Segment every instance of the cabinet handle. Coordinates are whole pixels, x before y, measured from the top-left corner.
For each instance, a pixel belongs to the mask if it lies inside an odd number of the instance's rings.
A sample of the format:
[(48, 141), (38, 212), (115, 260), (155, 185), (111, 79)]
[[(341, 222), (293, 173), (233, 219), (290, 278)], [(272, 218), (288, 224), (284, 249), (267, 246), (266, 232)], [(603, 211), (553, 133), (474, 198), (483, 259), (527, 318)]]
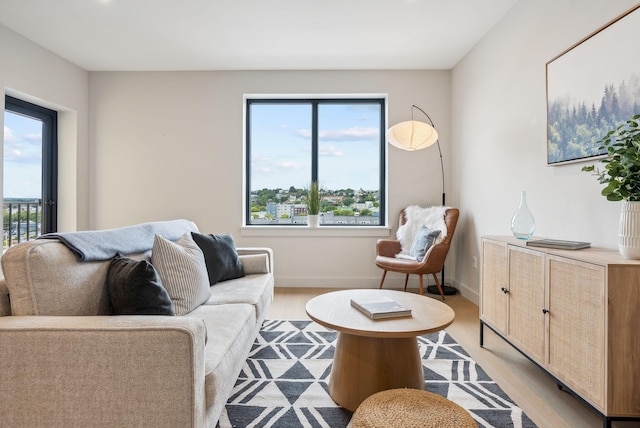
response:
[(501, 291), (506, 294), (510, 292), (509, 291), (507, 288), (503, 287), (502, 286)]
[(542, 309), (543, 314), (545, 314), (549, 313), (549, 310), (545, 308)]

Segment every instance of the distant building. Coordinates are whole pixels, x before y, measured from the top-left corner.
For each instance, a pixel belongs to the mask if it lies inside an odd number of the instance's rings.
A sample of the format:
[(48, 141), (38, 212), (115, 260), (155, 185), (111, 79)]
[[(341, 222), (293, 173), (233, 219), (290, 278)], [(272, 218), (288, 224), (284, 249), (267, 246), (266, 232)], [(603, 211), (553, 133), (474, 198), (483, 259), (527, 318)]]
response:
[[(380, 224), (379, 211), (379, 207), (374, 207), (374, 202), (370, 201), (354, 204), (350, 207), (339, 205), (344, 201), (345, 197), (341, 196), (324, 196), (323, 200), (336, 205), (336, 209), (341, 209), (347, 211), (355, 209), (354, 215), (343, 215), (337, 216), (331, 211), (320, 213), (320, 224), (329, 226), (352, 225), (371, 225), (375, 226)], [(251, 220), (251, 224), (255, 225), (266, 224), (272, 225), (301, 224), (306, 224), (307, 220), (308, 208), (306, 204), (284, 203), (277, 203), (269, 200), (266, 208), (266, 212), (252, 213), (258, 217)], [(369, 210), (371, 214), (364, 216), (359, 213), (363, 210)]]
[(277, 204), (274, 202), (268, 202), (266, 207), (267, 213), (268, 214), (275, 218), (279, 217), (278, 214), (278, 206), (281, 204)]
[(308, 211), (307, 210), (307, 205), (305, 204), (295, 204), (293, 207), (293, 215), (295, 216), (306, 215)]

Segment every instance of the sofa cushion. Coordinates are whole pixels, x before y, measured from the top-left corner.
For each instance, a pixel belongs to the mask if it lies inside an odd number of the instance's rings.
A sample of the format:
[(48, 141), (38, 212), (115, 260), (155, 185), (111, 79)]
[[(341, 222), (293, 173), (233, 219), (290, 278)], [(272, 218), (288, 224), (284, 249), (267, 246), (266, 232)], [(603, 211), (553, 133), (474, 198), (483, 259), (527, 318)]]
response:
[(207, 343), (205, 347), (205, 397), (207, 409), (211, 406), (217, 406), (221, 409), (225, 404), (234, 386), (238, 376), (247, 358), (256, 334), (257, 328), (255, 314), (250, 304), (230, 304), (229, 305), (209, 306), (204, 305), (197, 308), (185, 316), (199, 318), (203, 320), (207, 328)]
[(34, 240), (12, 246), (2, 257), (2, 268), (10, 294), (10, 298), (12, 315), (67, 315), (76, 316), (109, 314), (109, 307), (105, 284), (106, 275), (110, 261), (98, 262), (79, 262), (74, 254), (64, 245), (56, 240)]
[(243, 266), (237, 253), (234, 240), (231, 234), (214, 235), (212, 234), (202, 234), (195, 232), (191, 232), (193, 239), (203, 252), (208, 273), (209, 279), (209, 284), (213, 285), (219, 282), (244, 276)]
[(208, 300), (210, 295), (209, 288), (209, 282), (203, 253), (192, 238), (189, 231), (174, 243), (158, 235), (155, 238), (152, 251), (151, 262), (158, 272), (161, 280), (173, 303), (176, 315), (182, 315), (188, 313)]
[(114, 315), (175, 315), (173, 304), (167, 292), (163, 286), (159, 276), (152, 264), (145, 260), (138, 261), (118, 255), (111, 260), (107, 276), (107, 289), (112, 309)]
[(211, 287), (211, 291), (210, 296), (204, 305), (220, 305), (242, 303), (251, 304), (254, 308), (257, 319), (264, 319), (266, 311), (273, 300), (274, 280), (273, 275), (269, 274), (256, 274), (254, 275), (248, 275), (242, 278), (231, 281), (223, 282)]

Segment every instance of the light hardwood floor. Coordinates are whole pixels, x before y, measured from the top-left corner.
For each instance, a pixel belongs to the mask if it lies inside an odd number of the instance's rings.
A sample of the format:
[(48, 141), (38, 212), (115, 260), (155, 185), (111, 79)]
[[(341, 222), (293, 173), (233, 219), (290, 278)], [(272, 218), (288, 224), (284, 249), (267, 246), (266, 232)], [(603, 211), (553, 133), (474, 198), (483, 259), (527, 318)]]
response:
[[(485, 371), (524, 411), (540, 428), (601, 428), (602, 424), (601, 418), (567, 392), (559, 390), (553, 379), (514, 349), (489, 329), (485, 327), (484, 348), (479, 347), (479, 320), (478, 307), (461, 295), (447, 296), (445, 303), (453, 308), (456, 313), (456, 320), (446, 330), (469, 354)], [(306, 301), (319, 294), (337, 290), (335, 289), (301, 288), (276, 288), (274, 301), (267, 315), (267, 319), (282, 319), (299, 320), (308, 319), (305, 312)], [(613, 428), (640, 428), (640, 422), (613, 422)], [(417, 290), (408, 290), (415, 294)], [(426, 294), (431, 297), (439, 297)]]

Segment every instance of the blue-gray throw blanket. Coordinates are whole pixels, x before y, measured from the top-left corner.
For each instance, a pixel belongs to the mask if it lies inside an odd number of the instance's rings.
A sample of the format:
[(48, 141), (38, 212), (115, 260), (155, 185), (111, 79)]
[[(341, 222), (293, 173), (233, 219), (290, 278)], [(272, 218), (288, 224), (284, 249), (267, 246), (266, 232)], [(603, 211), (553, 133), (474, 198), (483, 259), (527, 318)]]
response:
[(92, 261), (107, 260), (113, 258), (117, 253), (126, 254), (140, 253), (148, 250), (153, 247), (154, 238), (156, 234), (172, 241), (179, 239), (184, 233), (192, 231), (197, 232), (197, 227), (190, 221), (181, 219), (177, 220), (152, 222), (120, 228), (94, 231), (86, 231), (59, 233), (51, 233), (42, 235), (37, 239), (58, 239), (70, 249), (80, 261)]

